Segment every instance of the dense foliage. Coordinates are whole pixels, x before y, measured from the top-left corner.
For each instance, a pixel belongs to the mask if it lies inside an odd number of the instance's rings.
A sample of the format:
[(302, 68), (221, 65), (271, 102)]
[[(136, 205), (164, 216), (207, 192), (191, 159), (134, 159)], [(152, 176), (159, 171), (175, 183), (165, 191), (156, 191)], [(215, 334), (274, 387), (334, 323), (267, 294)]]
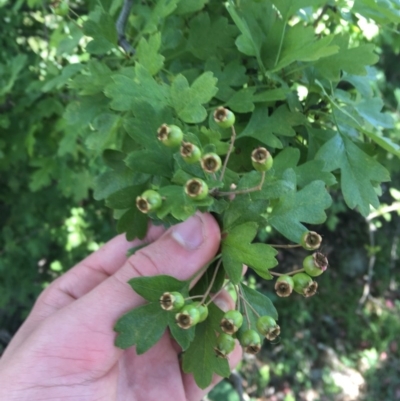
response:
[[(239, 282), (243, 262), (264, 278), (272, 278), (267, 270), (276, 264), (274, 249), (265, 244), (251, 244), (258, 230), (265, 239), (265, 226), (297, 244), (307, 227), (325, 222), (332, 195), (365, 216), (380, 205), (381, 183), (390, 180), (389, 169), (395, 172), (400, 149), (393, 138), (395, 99), (390, 83), (384, 84), (376, 67), (379, 49), (365, 39), (356, 24), (365, 20), (387, 27), (376, 44), (395, 48), (397, 39), (391, 33), (400, 19), (396, 2), (345, 1), (293, 0), (190, 1), (168, 0), (134, 3), (125, 27), (121, 17), (122, 0), (52, 2), (34, 0), (13, 2), (0, 0), (1, 22), (0, 29), (0, 127), (1, 213), (2, 285), (1, 304), (9, 307), (2, 313), (6, 322), (21, 308), (25, 310), (43, 285), (114, 233), (111, 212), (93, 199), (106, 202), (117, 222), (117, 232), (126, 232), (128, 238), (144, 237), (149, 217), (136, 208), (136, 198), (147, 188), (157, 189), (165, 200), (161, 208), (148, 216), (155, 221), (171, 225), (190, 216), (198, 209), (217, 214), (226, 238), (221, 249), (224, 269), (233, 283)], [(204, 173), (199, 164), (186, 164), (177, 148), (165, 147), (157, 138), (158, 128), (165, 123), (180, 126), (186, 139), (200, 148), (203, 154), (212, 153), (229, 160), (223, 177)], [(253, 170), (250, 155), (256, 147), (266, 147), (273, 156), (273, 168), (266, 173), (261, 191), (238, 193), (232, 201), (219, 193), (245, 190), (259, 185), (261, 174)], [(231, 129), (218, 127), (212, 116), (215, 108), (222, 105), (236, 114), (234, 151), (230, 153)], [(191, 178), (205, 179), (213, 195), (199, 200), (185, 196), (184, 185)], [(208, 385), (201, 366), (189, 366), (201, 386)], [(205, 352), (212, 344), (196, 344), (198, 349), (189, 349), (187, 355)], [(227, 374), (227, 370), (210, 359), (217, 372)], [(381, 89), (393, 105), (384, 108)], [(211, 332), (217, 326), (215, 310)], [(181, 345), (191, 343), (183, 339)]]

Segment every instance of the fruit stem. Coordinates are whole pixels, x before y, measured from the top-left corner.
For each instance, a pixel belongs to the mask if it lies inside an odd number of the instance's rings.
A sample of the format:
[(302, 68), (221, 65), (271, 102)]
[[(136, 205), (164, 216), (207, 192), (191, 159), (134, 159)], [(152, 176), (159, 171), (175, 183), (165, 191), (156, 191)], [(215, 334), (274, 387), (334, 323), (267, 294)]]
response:
[(201, 298), (204, 296), (202, 295), (194, 295), (196, 296), (191, 296), (183, 299), (186, 300), (184, 301), (194, 299)]
[(222, 182), (224, 177), (230, 155), (232, 152), (234, 144), (236, 137), (236, 132), (233, 124), (231, 128), (232, 132), (229, 148), (226, 156), (224, 161), (220, 176), (219, 180)]
[(265, 171), (263, 171), (262, 174), (260, 183), (256, 186), (254, 187), (241, 190), (225, 192), (216, 191), (214, 194), (217, 196), (226, 196), (242, 194), (258, 191), (260, 191), (261, 190), (265, 180)]
[(292, 248), (301, 247), (301, 244), (290, 244), (286, 245), (278, 244), (267, 244), (275, 248), (285, 248), (287, 249)]
[(192, 275), (188, 280), (190, 282), (194, 280), (195, 278), (204, 273), (211, 264), (220, 258), (221, 258), (222, 254), (221, 253), (217, 255), (209, 262), (209, 263), (205, 265), (199, 270)]
[(247, 302), (247, 304), (257, 316), (258, 317), (260, 317), (260, 315), (244, 297), (243, 295), (239, 294), (239, 295), (243, 300), (246, 304)]
[(229, 280), (218, 292), (213, 295), (207, 303), (205, 303), (205, 306), (207, 306), (212, 303), (215, 299), (220, 293), (229, 283)]
[(291, 272), (285, 273), (280, 273), (269, 271), (270, 274), (276, 276), (281, 276), (285, 275), (289, 276), (302, 272), (304, 272), (304, 268), (300, 268), (302, 269), (298, 269)]
[(244, 309), (244, 313), (246, 317), (246, 320), (248, 325), (248, 329), (251, 329), (251, 325), (248, 313), (247, 306), (246, 304), (248, 303), (246, 299), (244, 298), (242, 290), (242, 288), (239, 284), (239, 295), (242, 300), (242, 304)]
[(208, 287), (202, 298), (201, 303), (202, 304), (204, 303), (211, 290), (218, 272), (220, 266), (222, 262), (222, 259), (220, 259), (217, 264), (213, 274), (212, 278)]

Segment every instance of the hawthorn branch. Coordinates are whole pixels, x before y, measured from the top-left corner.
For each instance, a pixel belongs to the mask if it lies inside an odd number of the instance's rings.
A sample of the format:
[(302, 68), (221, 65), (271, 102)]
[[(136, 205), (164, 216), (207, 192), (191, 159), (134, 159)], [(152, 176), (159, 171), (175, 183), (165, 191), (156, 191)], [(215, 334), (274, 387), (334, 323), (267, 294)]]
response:
[(129, 42), (126, 37), (125, 32), (127, 21), (131, 11), (133, 4), (133, 0), (124, 0), (124, 2), (116, 23), (116, 28), (118, 36), (118, 45), (129, 55), (135, 55), (135, 50)]

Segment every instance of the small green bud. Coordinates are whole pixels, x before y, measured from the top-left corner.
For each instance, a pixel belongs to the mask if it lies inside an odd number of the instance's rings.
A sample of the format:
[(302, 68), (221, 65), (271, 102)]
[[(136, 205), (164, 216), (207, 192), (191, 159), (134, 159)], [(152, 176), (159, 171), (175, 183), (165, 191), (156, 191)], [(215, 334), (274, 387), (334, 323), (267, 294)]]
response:
[(316, 252), (311, 255), (307, 256), (303, 261), (303, 267), (305, 271), (308, 275), (312, 277), (316, 277), (320, 275), (326, 270), (328, 266), (328, 262), (327, 258), (323, 254), (319, 252)]
[(305, 273), (298, 273), (293, 276), (294, 286), (294, 290), (298, 293), (306, 297), (309, 297), (315, 294), (319, 285), (316, 282), (312, 280), (312, 278)]
[(222, 162), (220, 157), (215, 153), (209, 153), (204, 155), (201, 159), (201, 166), (204, 171), (208, 173), (214, 173), (220, 169), (222, 165)]
[(179, 146), (183, 139), (183, 133), (181, 129), (177, 126), (173, 125), (162, 124), (159, 128), (157, 132), (158, 134), (157, 136), (160, 141), (165, 145), (169, 147)]
[(188, 304), (183, 307), (175, 316), (176, 323), (183, 329), (188, 329), (193, 326), (199, 323), (200, 317), (200, 311), (198, 307), (192, 303), (193, 304)]
[(318, 233), (311, 231), (307, 232), (306, 232), (302, 235), (300, 243), (303, 248), (309, 251), (315, 250), (319, 248), (321, 244), (322, 240), (322, 238)]
[(270, 316), (262, 316), (258, 318), (257, 323), (257, 328), (268, 340), (273, 341), (280, 333), (280, 328), (277, 324), (275, 320)]
[(235, 347), (235, 339), (231, 336), (227, 334), (223, 333), (221, 333), (218, 337), (216, 346), (214, 349), (218, 357), (224, 358), (228, 357), (226, 356), (233, 351)]
[(261, 340), (259, 334), (254, 330), (249, 329), (244, 332), (241, 336), (239, 340), (245, 352), (251, 354), (255, 354), (259, 352), (261, 348)]
[(208, 188), (207, 183), (200, 179), (191, 179), (186, 182), (184, 190), (185, 189), (186, 194), (193, 199), (198, 200), (204, 199), (208, 194)]
[(146, 191), (142, 193), (142, 195), (137, 197), (136, 200), (136, 205), (139, 210), (143, 213), (147, 213), (160, 207), (162, 203), (162, 199), (160, 194), (157, 191), (153, 190), (146, 190)]
[(230, 310), (225, 313), (220, 323), (220, 326), (223, 331), (228, 334), (233, 334), (239, 330), (243, 323), (243, 315), (237, 310)]
[(219, 126), (222, 128), (228, 128), (234, 125), (235, 121), (235, 116), (233, 112), (223, 107), (218, 107), (214, 112), (213, 116), (214, 120), (217, 124)]
[(273, 159), (271, 155), (266, 148), (262, 147), (259, 147), (254, 150), (253, 151), (251, 155), (252, 164), (255, 170), (262, 172), (263, 171), (267, 171), (271, 169), (273, 165)]
[(168, 311), (178, 311), (184, 306), (185, 302), (185, 301), (181, 293), (177, 292), (165, 292), (160, 298), (160, 300), (161, 308)]
[(281, 275), (277, 280), (274, 287), (276, 292), (279, 297), (287, 297), (291, 294), (293, 290), (294, 284), (293, 278), (287, 275)]
[(183, 159), (186, 163), (191, 164), (198, 162), (200, 160), (202, 153), (200, 149), (200, 148), (193, 144), (188, 142), (182, 142), (180, 150), (180, 153)]

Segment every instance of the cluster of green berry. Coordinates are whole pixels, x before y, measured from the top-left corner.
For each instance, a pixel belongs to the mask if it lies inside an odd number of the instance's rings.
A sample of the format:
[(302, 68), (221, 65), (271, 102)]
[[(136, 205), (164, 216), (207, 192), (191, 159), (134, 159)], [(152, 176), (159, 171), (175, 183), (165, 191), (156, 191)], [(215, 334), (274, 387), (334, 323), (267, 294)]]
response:
[[(260, 351), (262, 343), (259, 332), (268, 340), (273, 341), (280, 333), (280, 328), (271, 316), (260, 316), (256, 322), (257, 331), (249, 328), (245, 330), (237, 336), (238, 330), (242, 327), (244, 319), (242, 313), (237, 310), (230, 310), (226, 312), (221, 320), (220, 325), (222, 332), (216, 340), (215, 352), (218, 357), (226, 358), (228, 354), (234, 350), (235, 344), (235, 337), (238, 337), (240, 343), (244, 351), (251, 354), (255, 354)], [(182, 294), (178, 292), (165, 292), (160, 298), (160, 302), (162, 309), (173, 312), (176, 312), (175, 319), (178, 326), (183, 329), (188, 329), (206, 320), (208, 313), (208, 308), (206, 304), (199, 302), (186, 303)]]
[[(189, 164), (200, 162), (203, 171), (210, 174), (214, 174), (222, 168), (222, 160), (215, 152), (203, 154), (200, 148), (191, 142), (184, 141), (184, 135), (182, 131), (178, 126), (164, 124), (159, 127), (157, 134), (158, 140), (168, 147), (175, 147), (180, 146), (180, 154), (185, 162)], [(137, 198), (136, 203), (139, 210), (144, 213), (148, 213), (161, 207), (162, 201), (161, 195), (155, 189), (148, 189)], [(258, 147), (251, 153), (251, 158), (253, 166), (257, 171), (264, 172), (270, 170), (273, 164), (273, 159), (268, 150), (263, 147)], [(186, 195), (193, 199), (198, 200), (204, 199), (210, 192), (207, 183), (203, 180), (199, 178), (194, 178), (187, 181), (184, 187)], [(223, 107), (218, 107), (214, 112), (213, 116), (214, 120), (221, 128), (232, 128), (235, 121), (235, 116), (233, 112)], [(223, 178), (224, 169), (221, 174)]]
[[(235, 285), (234, 287), (238, 298), (236, 308), (225, 313), (220, 323), (221, 332), (217, 338), (214, 349), (217, 356), (225, 358), (232, 352), (235, 346), (236, 337), (246, 353), (256, 354), (262, 347), (261, 336), (272, 341), (280, 334), (280, 328), (272, 316), (260, 316)], [(231, 128), (232, 134), (230, 148), (223, 164), (220, 157), (215, 153), (203, 153), (199, 147), (192, 143), (184, 140), (184, 134), (178, 126), (164, 124), (158, 129), (157, 137), (166, 147), (180, 147), (180, 154), (183, 160), (189, 164), (200, 163), (202, 169), (205, 173), (212, 174), (215, 182), (217, 172), (221, 170), (218, 178), (222, 183), (227, 163), (236, 137), (236, 133), (234, 128), (235, 116), (231, 111), (223, 107), (218, 107), (213, 114), (214, 121), (222, 128)], [(287, 297), (294, 291), (306, 297), (310, 297), (316, 293), (318, 285), (313, 279), (321, 274), (327, 269), (328, 259), (321, 253), (316, 251), (320, 247), (322, 240), (320, 235), (312, 231), (307, 231), (302, 236), (300, 243), (296, 245), (271, 245), (277, 247), (290, 248), (300, 246), (309, 251), (315, 252), (304, 259), (302, 268), (285, 274), (270, 271), (271, 275), (276, 276), (275, 289), (278, 296)], [(185, 298), (178, 292), (166, 292), (159, 298), (162, 309), (175, 313), (176, 324), (183, 329), (188, 329), (206, 320), (208, 316), (208, 306), (213, 299), (206, 301), (212, 286), (212, 281), (200, 302), (192, 302), (197, 296)], [(265, 147), (258, 147), (251, 152), (251, 159), (254, 169), (261, 173), (261, 183), (257, 186), (237, 191), (221, 192), (215, 188), (208, 189), (207, 182), (199, 178), (191, 178), (184, 184), (184, 191), (187, 196), (193, 199), (200, 200), (208, 196), (228, 196), (246, 193), (260, 190), (264, 182), (265, 173), (273, 167), (273, 158)], [(163, 201), (162, 197), (155, 189), (148, 189), (136, 198), (136, 205), (141, 212), (146, 213), (159, 209)], [(257, 318), (252, 327), (247, 311), (247, 306), (251, 308)], [(246, 318), (248, 324), (243, 326), (243, 314)], [(216, 266), (216, 274), (222, 260)], [(240, 297), (242, 302), (242, 308), (240, 305)]]
[[(318, 286), (317, 282), (312, 279), (312, 277), (316, 277), (322, 274), (328, 267), (328, 261), (325, 255), (320, 252), (316, 252), (308, 256), (303, 261), (303, 268), (294, 274), (283, 274), (279, 276), (275, 284), (275, 290), (278, 296), (283, 297), (287, 297), (294, 291), (306, 297), (312, 296), (317, 292)], [(301, 239), (300, 245), (305, 249), (310, 251), (318, 249), (320, 247), (322, 240), (321, 236), (315, 232), (311, 231), (304, 233)]]

